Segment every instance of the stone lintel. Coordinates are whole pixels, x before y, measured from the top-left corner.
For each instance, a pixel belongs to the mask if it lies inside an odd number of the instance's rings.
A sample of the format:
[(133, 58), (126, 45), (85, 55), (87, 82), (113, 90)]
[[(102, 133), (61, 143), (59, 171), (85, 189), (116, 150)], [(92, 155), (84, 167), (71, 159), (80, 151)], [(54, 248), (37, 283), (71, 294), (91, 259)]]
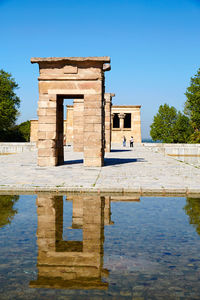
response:
[[(70, 100), (72, 98), (77, 99), (77, 95), (81, 95), (82, 97), (82, 95), (91, 94), (96, 95), (97, 93), (95, 89), (49, 89), (48, 92), (48, 94), (57, 95), (66, 95), (70, 96)], [(76, 92), (77, 94), (74, 93)]]
[[(84, 103), (84, 99), (83, 98), (81, 99), (75, 99), (74, 98), (73, 103)], [(72, 106), (73, 106), (73, 105), (72, 104)]]
[(120, 105), (114, 105), (113, 108), (141, 108), (141, 105), (126, 105), (128, 106)]
[(31, 63), (35, 63), (50, 62), (65, 62), (67, 65), (67, 63), (76, 62), (101, 62), (102, 64), (107, 63), (109, 64), (110, 62), (110, 57), (106, 56), (102, 56), (104, 57), (48, 57), (44, 58), (40, 57), (32, 57), (31, 59)]
[(88, 78), (85, 78), (85, 76), (79, 76), (78, 73), (76, 77), (74, 74), (65, 74), (65, 76), (57, 76), (53, 75), (55, 76), (41, 75), (42, 76), (38, 77), (38, 81), (82, 81), (80, 80), (88, 81), (92, 81), (101, 79), (101, 77), (96, 75), (92, 76), (88, 76)]

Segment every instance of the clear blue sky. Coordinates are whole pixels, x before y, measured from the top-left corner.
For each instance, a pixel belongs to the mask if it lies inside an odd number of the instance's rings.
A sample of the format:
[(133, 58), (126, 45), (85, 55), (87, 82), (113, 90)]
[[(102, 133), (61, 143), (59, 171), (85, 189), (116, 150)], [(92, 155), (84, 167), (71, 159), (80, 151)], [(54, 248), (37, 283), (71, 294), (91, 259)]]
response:
[(55, 1), (49, 0), (36, 0), (32, 1), (22, 0), (0, 0), (0, 67), (13, 75), (20, 87), (17, 93), (21, 99), (21, 113), (18, 122), (26, 121), (37, 117), (38, 85), (37, 87), (38, 66), (30, 63), (30, 57), (67, 56), (110, 56), (112, 70), (106, 73), (106, 92), (115, 92), (114, 105), (142, 105), (142, 132), (143, 138), (149, 137), (149, 126), (160, 105), (166, 102), (179, 110), (183, 109), (185, 98), (184, 93), (190, 81), (190, 77), (194, 75), (200, 66), (200, 0), (103, 0), (99, 1), (89, 0), (59, 0)]

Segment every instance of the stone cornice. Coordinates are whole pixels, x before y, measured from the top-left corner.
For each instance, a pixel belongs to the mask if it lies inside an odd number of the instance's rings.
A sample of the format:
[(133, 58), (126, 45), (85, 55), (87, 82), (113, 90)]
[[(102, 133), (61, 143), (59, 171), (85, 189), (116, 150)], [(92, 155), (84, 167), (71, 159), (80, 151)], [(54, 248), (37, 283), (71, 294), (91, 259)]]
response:
[(129, 105), (123, 106), (125, 105), (117, 105), (119, 106), (116, 105), (111, 106), (114, 108), (141, 108), (141, 105)]
[(95, 62), (110, 63), (110, 57), (106, 56), (102, 56), (104, 57), (48, 57), (44, 58), (40, 57), (32, 57), (31, 59), (31, 63), (51, 62)]

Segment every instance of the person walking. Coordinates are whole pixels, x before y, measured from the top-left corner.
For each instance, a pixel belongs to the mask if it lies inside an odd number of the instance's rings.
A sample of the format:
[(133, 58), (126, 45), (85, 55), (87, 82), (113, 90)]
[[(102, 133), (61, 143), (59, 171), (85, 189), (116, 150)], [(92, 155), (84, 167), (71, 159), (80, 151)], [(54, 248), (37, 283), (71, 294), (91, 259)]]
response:
[(126, 147), (126, 138), (127, 137), (123, 136), (123, 147)]
[(130, 143), (130, 147), (133, 147), (133, 143), (134, 141), (133, 136), (131, 136)]

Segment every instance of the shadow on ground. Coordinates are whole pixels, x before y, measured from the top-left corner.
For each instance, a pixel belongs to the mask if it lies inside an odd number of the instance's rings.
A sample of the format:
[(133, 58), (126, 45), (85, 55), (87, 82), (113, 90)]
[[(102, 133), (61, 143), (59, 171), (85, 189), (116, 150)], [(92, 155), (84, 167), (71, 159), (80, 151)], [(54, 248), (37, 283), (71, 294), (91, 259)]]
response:
[[(104, 166), (118, 165), (123, 164), (131, 163), (136, 162), (143, 162), (147, 161), (142, 158), (104, 158)], [(77, 159), (79, 160), (74, 160), (64, 161), (64, 165), (70, 165), (79, 164), (83, 164), (83, 159)]]
[(115, 149), (111, 150), (111, 152), (128, 152), (132, 150), (129, 149)]
[(62, 164), (67, 165), (79, 164), (83, 164), (83, 159), (79, 159), (77, 160), (70, 160), (64, 161), (64, 163)]
[(138, 162), (143, 162), (147, 161), (142, 158), (105, 158), (104, 161), (104, 166), (115, 165), (125, 164), (129, 163)]

